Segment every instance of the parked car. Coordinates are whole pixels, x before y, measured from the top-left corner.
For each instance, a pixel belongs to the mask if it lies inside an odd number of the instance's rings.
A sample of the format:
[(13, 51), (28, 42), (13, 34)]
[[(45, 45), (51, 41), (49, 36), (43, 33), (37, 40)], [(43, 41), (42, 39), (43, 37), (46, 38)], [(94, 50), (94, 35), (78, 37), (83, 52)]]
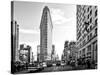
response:
[(66, 63), (61, 63), (61, 67), (62, 66), (66, 65)]
[(42, 64), (43, 67), (47, 67), (47, 65), (44, 61)]
[(52, 67), (52, 63), (53, 65), (52, 61), (48, 61), (47, 63), (46, 61), (47, 67)]
[(56, 64), (54, 63), (51, 65), (56, 66)]
[(37, 67), (39, 69), (37, 70), (42, 70), (43, 68), (44, 67), (40, 64), (39, 63)]

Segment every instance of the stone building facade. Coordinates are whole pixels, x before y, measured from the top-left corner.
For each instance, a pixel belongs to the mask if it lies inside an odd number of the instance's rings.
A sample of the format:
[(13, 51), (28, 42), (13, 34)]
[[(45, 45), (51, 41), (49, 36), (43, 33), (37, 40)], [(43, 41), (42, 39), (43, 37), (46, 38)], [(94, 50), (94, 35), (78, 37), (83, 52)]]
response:
[(40, 30), (40, 60), (43, 61), (51, 60), (52, 44), (52, 31), (53, 27), (51, 17), (49, 8), (46, 6), (45, 6), (43, 10), (42, 17), (41, 16)]
[(98, 42), (97, 37), (97, 28), (98, 30), (97, 26), (98, 22), (97, 24), (98, 18), (97, 12), (98, 12), (97, 6), (83, 5), (77, 5), (77, 11), (76, 16), (77, 14), (76, 18), (77, 16), (77, 40), (78, 54), (78, 58), (83, 58), (83, 59), (97, 62), (97, 40)]

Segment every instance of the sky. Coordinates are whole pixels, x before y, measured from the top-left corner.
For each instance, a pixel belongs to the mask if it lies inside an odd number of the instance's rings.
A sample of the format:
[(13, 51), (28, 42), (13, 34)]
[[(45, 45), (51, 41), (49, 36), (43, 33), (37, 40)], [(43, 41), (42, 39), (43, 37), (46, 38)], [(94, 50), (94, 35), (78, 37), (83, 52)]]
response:
[(52, 42), (55, 46), (56, 55), (57, 53), (60, 59), (62, 54), (62, 53), (64, 49), (64, 44), (66, 40), (71, 41), (76, 41), (76, 5), (66, 4), (51, 3), (47, 3), (31, 2), (15, 1), (14, 8), (14, 20), (16, 20), (19, 25), (19, 44), (23, 44), (24, 43), (31, 46), (32, 48), (33, 53), (35, 57), (35, 61), (37, 57), (36, 58), (37, 52), (37, 45), (41, 44), (40, 43), (40, 22), (42, 14), (42, 13), (44, 6), (48, 6), (49, 7), (52, 20), (53, 25), (53, 29)]

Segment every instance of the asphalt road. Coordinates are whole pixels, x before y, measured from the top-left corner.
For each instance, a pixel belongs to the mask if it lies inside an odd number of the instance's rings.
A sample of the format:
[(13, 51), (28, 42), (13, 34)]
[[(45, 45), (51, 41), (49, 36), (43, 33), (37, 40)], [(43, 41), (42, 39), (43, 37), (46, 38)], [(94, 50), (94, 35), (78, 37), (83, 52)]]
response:
[(55, 66), (51, 67), (47, 67), (45, 68), (40, 72), (50, 72), (61, 71), (65, 71), (72, 70), (72, 67), (70, 66)]
[(63, 71), (67, 71), (76, 70), (80, 70), (85, 69), (84, 66), (78, 67), (76, 67), (76, 68), (69, 65), (65, 66), (58, 66), (46, 67), (43, 69), (39, 70), (35, 70), (35, 69), (31, 67), (33, 69), (27, 69), (29, 70), (17, 72), (17, 74), (21, 74), (30, 73), (35, 73), (48, 72), (52, 72)]
[(70, 66), (53, 66), (51, 67), (45, 67), (44, 69), (40, 70), (34, 70), (34, 68), (30, 70), (30, 69), (23, 71), (18, 72), (15, 74), (19, 74), (30, 73), (35, 73), (48, 72), (52, 72), (61, 71), (65, 71), (72, 70), (72, 67)]

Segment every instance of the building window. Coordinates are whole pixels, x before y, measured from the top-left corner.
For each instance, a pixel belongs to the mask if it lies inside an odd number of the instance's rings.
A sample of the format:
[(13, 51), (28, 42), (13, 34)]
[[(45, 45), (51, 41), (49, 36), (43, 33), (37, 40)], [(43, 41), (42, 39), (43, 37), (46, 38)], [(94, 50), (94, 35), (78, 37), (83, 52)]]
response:
[(91, 52), (91, 45), (89, 45), (88, 48), (88, 52)]
[(92, 23), (92, 16), (90, 19), (90, 23)]
[(85, 39), (83, 42), (83, 45), (85, 45)]
[(90, 33), (90, 40), (92, 37), (92, 33)]
[(81, 42), (80, 44), (80, 49), (81, 47)]
[(88, 11), (89, 13), (89, 9), (88, 7)]
[(92, 29), (92, 24), (90, 27), (90, 32)]
[(97, 42), (94, 42), (93, 45), (93, 58), (96, 62), (97, 60)]
[(88, 20), (89, 18), (89, 13), (88, 15)]
[(88, 41), (89, 39), (89, 34), (88, 36)]
[(96, 47), (95, 51), (97, 51), (97, 47), (98, 48), (96, 43)]
[(80, 54), (81, 56), (81, 52), (80, 50)]
[(95, 18), (97, 15), (97, 9), (95, 12)]
[(97, 6), (94, 7), (97, 8)]
[(90, 8), (92, 7), (91, 5)]
[(90, 12), (90, 15), (92, 15), (92, 9)]
[(95, 25), (97, 25), (97, 18), (95, 21)]
[(96, 40), (93, 44), (93, 50), (96, 51), (97, 51), (97, 44)]
[(82, 55), (84, 58), (85, 54), (85, 47), (82, 51)]
[(95, 30), (95, 34), (97, 37), (97, 27)]
[(45, 15), (47, 15), (47, 12), (45, 12)]

